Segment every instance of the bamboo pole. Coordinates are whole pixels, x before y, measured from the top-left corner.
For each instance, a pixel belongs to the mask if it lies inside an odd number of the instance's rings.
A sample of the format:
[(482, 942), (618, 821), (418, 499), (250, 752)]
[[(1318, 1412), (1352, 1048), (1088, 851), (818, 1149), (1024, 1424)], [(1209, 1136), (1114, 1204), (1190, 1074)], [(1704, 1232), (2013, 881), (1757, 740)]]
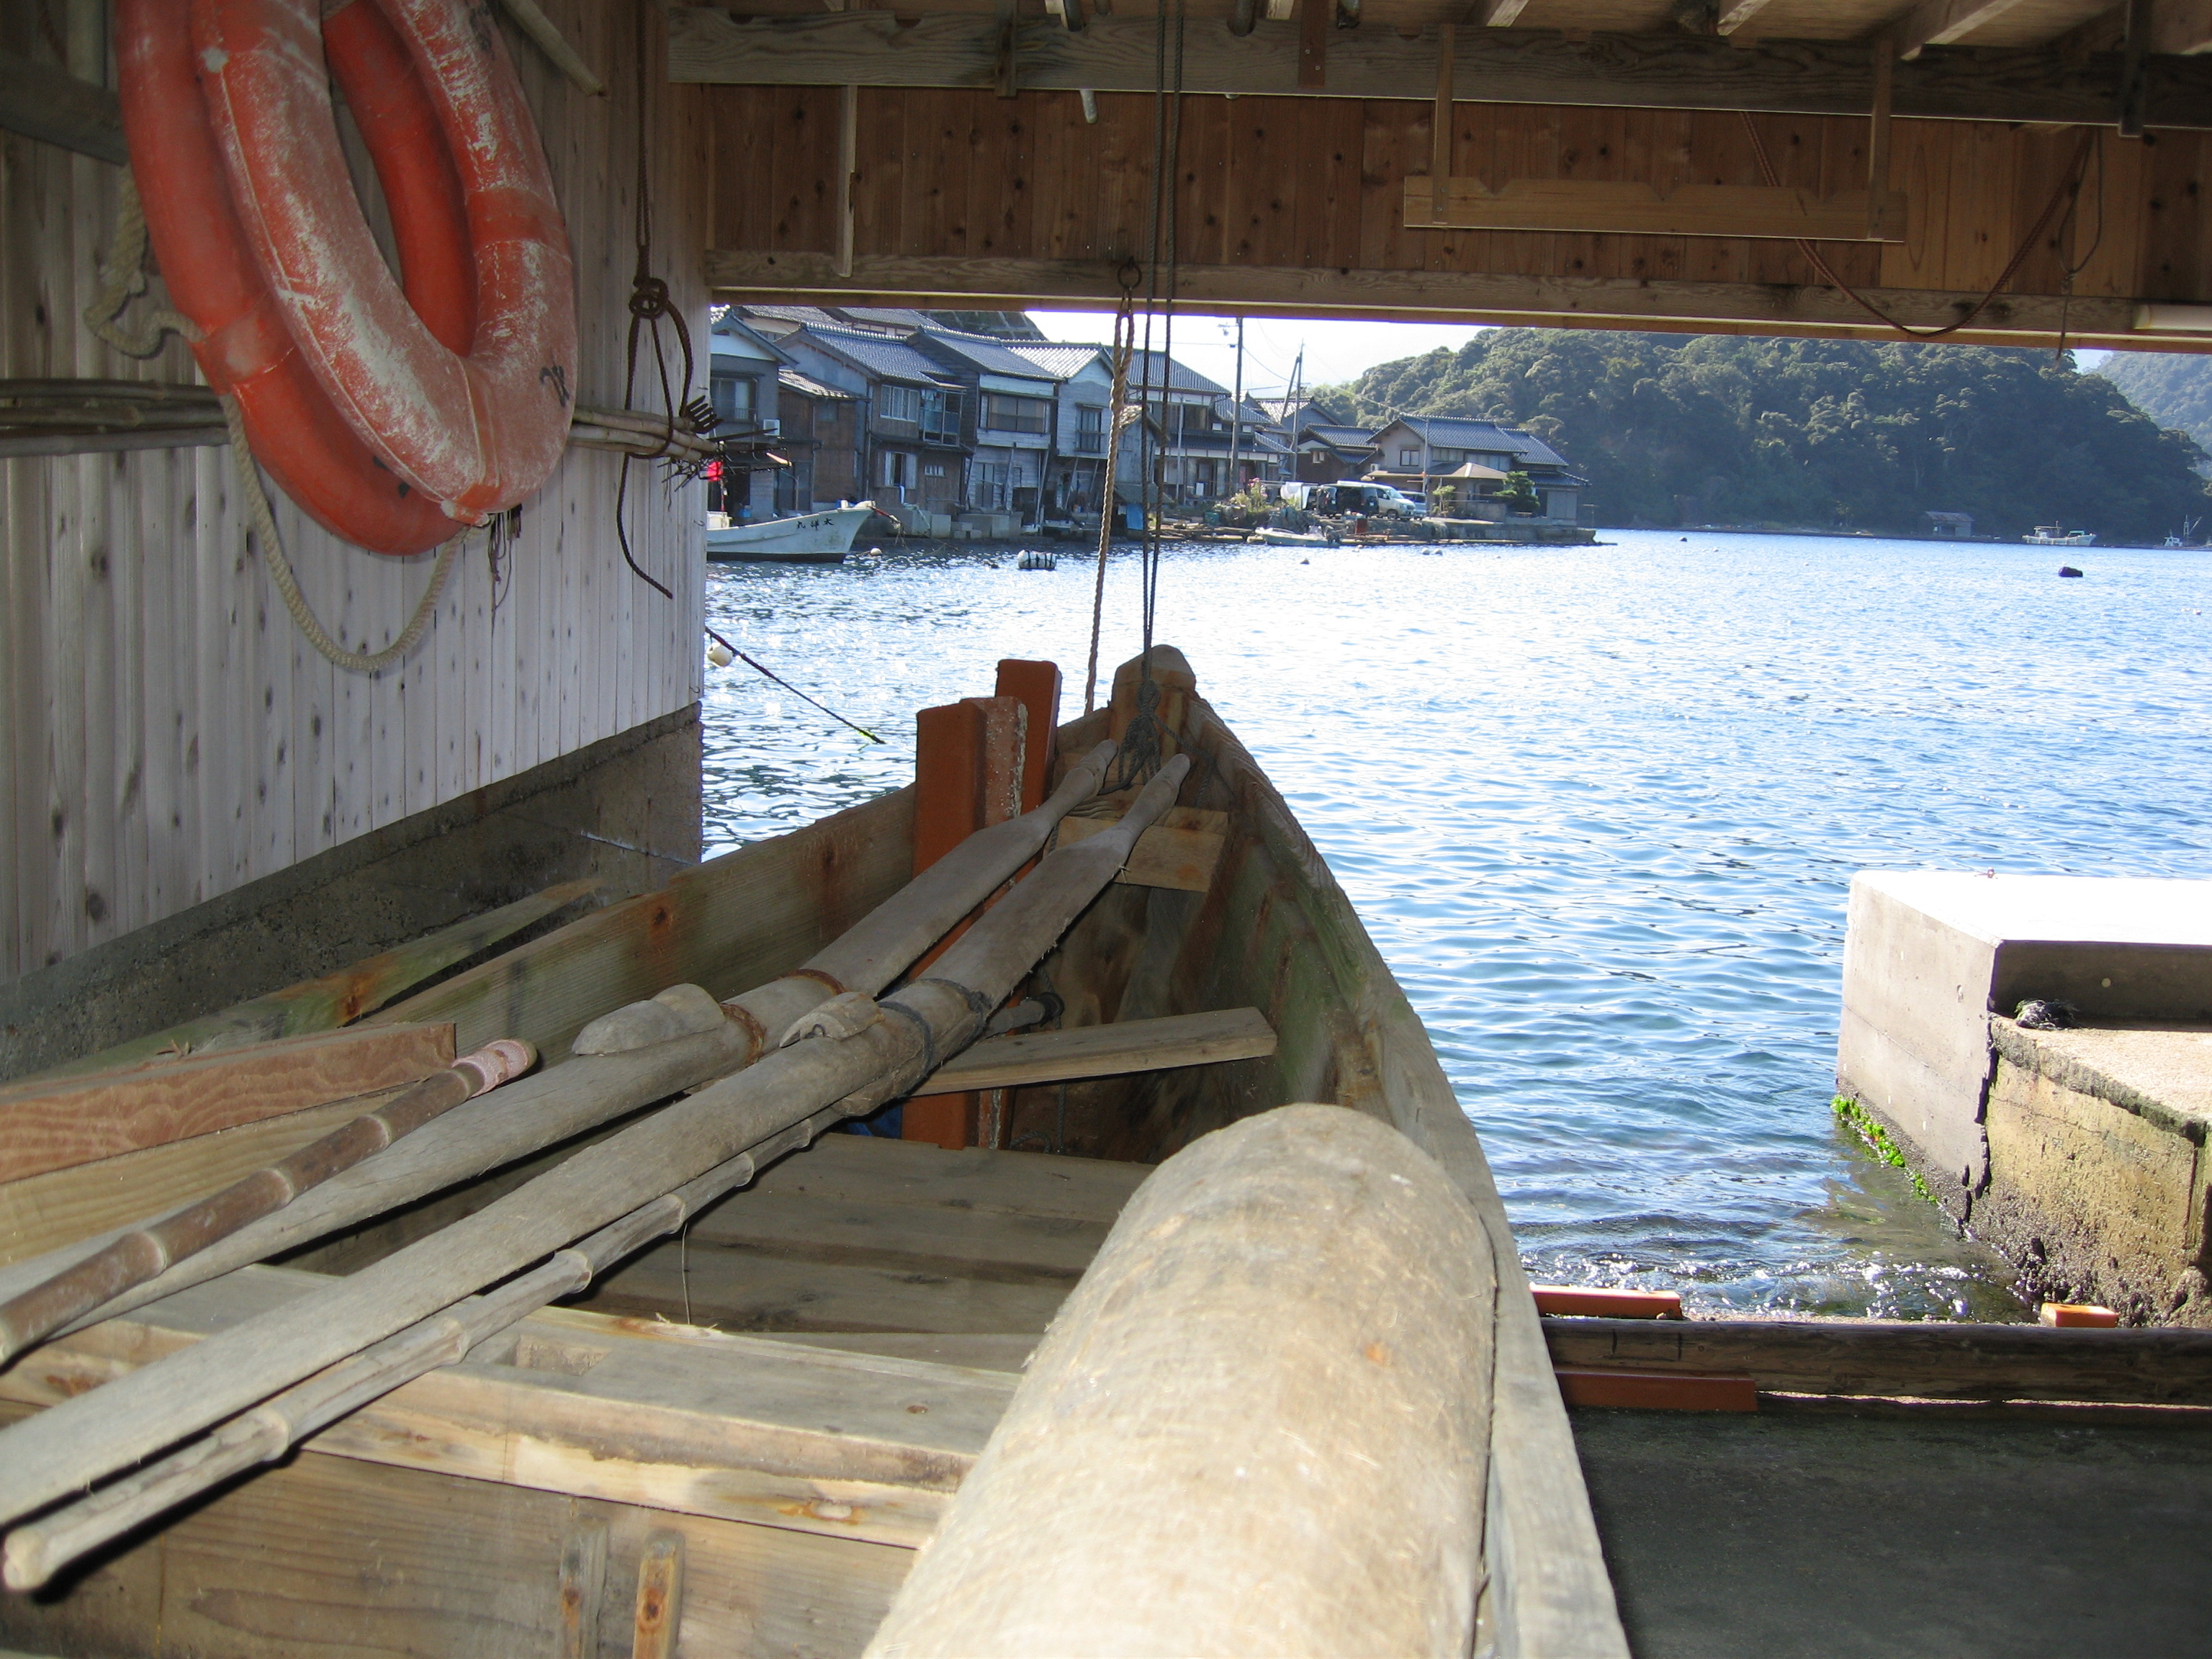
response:
[[(1096, 793), (1116, 746), (1102, 743), (1073, 768), (1047, 801), (1033, 811), (976, 833), (885, 901), (796, 972), (725, 1004), (733, 1018), (720, 1028), (629, 1052), (576, 1058), (456, 1109), (380, 1154), (320, 1185), (276, 1214), (256, 1222), (59, 1329), (64, 1332), (122, 1313), (556, 1145), (639, 1108), (752, 1064), (800, 1016), (842, 990), (879, 991), (1037, 854), (1068, 811)], [(112, 1242), (118, 1231), (0, 1269), (0, 1297), (10, 1297)]]
[(832, 1109), (817, 1115), (553, 1255), (537, 1269), (484, 1294), (468, 1297), (284, 1391), (155, 1463), (9, 1535), (5, 1553), (5, 1583), (11, 1590), (38, 1589), (70, 1562), (240, 1473), (276, 1459), (319, 1430), (429, 1370), (448, 1364), (553, 1301), (581, 1291), (598, 1274), (643, 1245), (678, 1230), (692, 1214), (754, 1178), (758, 1169), (792, 1151), (801, 1149), (843, 1115)]
[(775, 1052), (592, 1146), (471, 1215), (360, 1272), (0, 1431), (0, 1521), (14, 1521), (234, 1415), (612, 1221), (825, 1109), (860, 1115), (903, 1093), (979, 1035), (988, 1018), (1119, 871), (1139, 834), (1171, 805), (1190, 762), (1171, 759), (1112, 830), (1051, 854), (921, 977), (879, 1004), (857, 991), (835, 997), (793, 1024)]
[(397, 1097), (282, 1159), (151, 1225), (133, 1230), (62, 1272), (0, 1304), (0, 1362), (125, 1291), (291, 1201), (459, 1105), (527, 1072), (538, 1061), (536, 1048), (527, 1042), (502, 1038), (405, 1088)]

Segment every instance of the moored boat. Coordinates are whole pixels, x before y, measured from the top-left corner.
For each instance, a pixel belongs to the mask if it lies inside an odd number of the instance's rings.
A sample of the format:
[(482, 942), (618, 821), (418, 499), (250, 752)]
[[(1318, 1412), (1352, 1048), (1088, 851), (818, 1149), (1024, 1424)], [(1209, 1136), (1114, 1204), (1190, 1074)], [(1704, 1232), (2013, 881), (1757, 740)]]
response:
[(707, 534), (707, 557), (714, 562), (836, 563), (845, 559), (862, 526), (877, 511), (871, 501), (787, 518), (708, 528)]
[(2093, 546), (2097, 539), (2096, 533), (2087, 531), (2067, 531), (2063, 525), (2038, 526), (2027, 535), (2022, 538), (2023, 542), (2030, 544), (2066, 546)]

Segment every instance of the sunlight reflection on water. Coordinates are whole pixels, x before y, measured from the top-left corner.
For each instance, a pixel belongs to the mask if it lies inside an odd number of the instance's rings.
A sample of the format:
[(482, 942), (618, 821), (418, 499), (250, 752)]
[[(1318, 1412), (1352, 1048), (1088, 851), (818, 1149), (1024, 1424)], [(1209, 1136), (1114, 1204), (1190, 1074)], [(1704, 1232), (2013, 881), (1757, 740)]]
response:
[[(2203, 819), (2212, 555), (2099, 550), (2078, 557), (2089, 580), (2060, 582), (2048, 549), (1609, 531), (1620, 545), (1588, 550), (1174, 548), (1161, 583), (1162, 628), (1318, 843), (1420, 1014), (1493, 1163), (1528, 1263), (1539, 1279), (1675, 1287), (1702, 1307), (2017, 1318), (2008, 1272), (1834, 1128), (1830, 1112), (1845, 887), (1855, 869), (1920, 866), (2106, 874), (2212, 875), (2212, 839)], [(870, 746), (742, 666), (708, 674), (707, 817), (710, 850), (782, 831), (909, 779), (915, 708), (987, 691), (999, 656), (1055, 658), (1079, 713), (1092, 582), (1090, 560), (1070, 550), (1055, 572), (1017, 572), (1011, 553), (888, 556), (828, 569), (719, 566), (708, 575), (708, 619), (788, 678), (890, 741)], [(1107, 585), (1106, 671), (1138, 649), (1134, 557), (1116, 556)]]

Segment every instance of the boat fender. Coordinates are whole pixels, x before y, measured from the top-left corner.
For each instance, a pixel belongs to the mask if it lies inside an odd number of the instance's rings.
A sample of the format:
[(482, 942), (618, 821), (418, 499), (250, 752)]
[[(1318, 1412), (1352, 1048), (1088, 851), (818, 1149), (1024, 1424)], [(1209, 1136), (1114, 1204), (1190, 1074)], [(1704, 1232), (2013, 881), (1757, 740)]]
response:
[(722, 1005), (700, 986), (686, 983), (670, 987), (653, 998), (626, 1005), (587, 1024), (571, 1043), (571, 1054), (586, 1055), (629, 1052), (676, 1038), (712, 1030), (725, 1023), (728, 1017)]
[(2057, 574), (2062, 578), (2081, 578), (2085, 574), (2081, 569), (2068, 565), (2060, 567)]

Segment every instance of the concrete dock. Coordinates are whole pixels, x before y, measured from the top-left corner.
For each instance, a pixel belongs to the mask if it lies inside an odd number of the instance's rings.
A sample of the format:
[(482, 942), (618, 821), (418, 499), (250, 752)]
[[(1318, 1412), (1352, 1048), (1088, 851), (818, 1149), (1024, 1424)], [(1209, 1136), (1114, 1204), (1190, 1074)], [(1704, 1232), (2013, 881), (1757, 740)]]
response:
[[(1837, 1085), (1887, 1131), (1940, 1205), (2021, 1267), (2024, 1290), (2058, 1301), (2093, 1301), (2120, 1310), (2130, 1322), (2212, 1325), (2212, 1300), (2206, 1297), (2207, 1124), (2212, 1124), (2212, 882), (2009, 876), (1926, 871), (1863, 873), (1851, 887)], [(2036, 1030), (2013, 1018), (2029, 1000), (2057, 1004), (2062, 1029)]]

